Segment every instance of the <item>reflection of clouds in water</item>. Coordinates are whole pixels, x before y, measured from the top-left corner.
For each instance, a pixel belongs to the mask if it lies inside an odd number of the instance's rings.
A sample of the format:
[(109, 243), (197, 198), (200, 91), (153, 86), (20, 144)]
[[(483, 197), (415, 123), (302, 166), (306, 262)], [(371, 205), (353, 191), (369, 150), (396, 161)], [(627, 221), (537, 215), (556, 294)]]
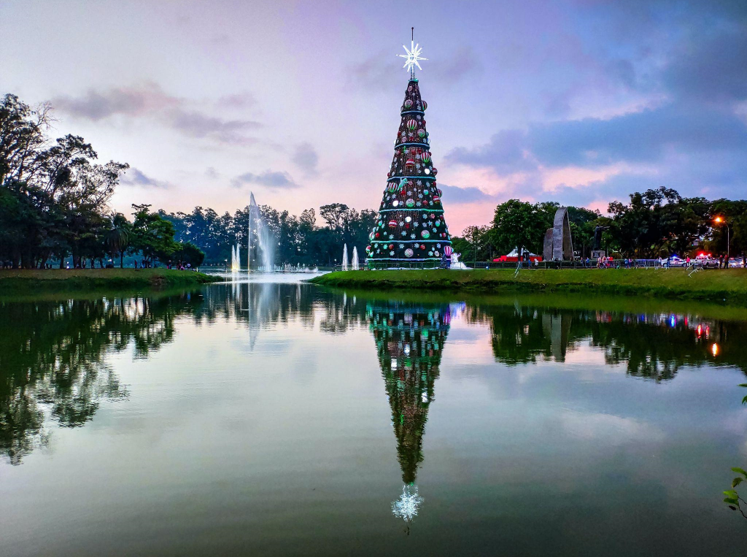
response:
[(597, 413), (589, 413), (574, 411), (563, 411), (556, 418), (562, 430), (569, 436), (585, 442), (593, 440), (597, 443), (613, 445), (620, 445), (635, 442), (659, 442), (665, 438), (665, 433), (649, 422), (609, 414)]

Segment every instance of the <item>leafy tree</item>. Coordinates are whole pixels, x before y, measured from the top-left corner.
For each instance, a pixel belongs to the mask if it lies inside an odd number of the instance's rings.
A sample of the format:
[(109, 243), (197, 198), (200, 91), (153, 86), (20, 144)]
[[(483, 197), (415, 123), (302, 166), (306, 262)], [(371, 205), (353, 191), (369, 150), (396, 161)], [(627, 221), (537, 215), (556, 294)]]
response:
[(130, 253), (142, 253), (147, 266), (152, 266), (156, 259), (161, 261), (168, 260), (178, 248), (174, 240), (174, 227), (172, 223), (162, 217), (156, 212), (150, 212), (150, 204), (133, 204), (134, 214), (134, 221), (132, 227), (132, 237), (130, 243)]
[[(727, 239), (729, 242), (729, 253), (733, 256), (737, 255), (744, 257), (747, 252), (747, 200), (735, 201), (720, 199), (712, 202), (708, 220), (706, 224), (709, 230), (708, 234), (707, 249), (713, 252), (723, 254), (727, 254)], [(721, 224), (716, 224), (714, 220), (718, 216), (725, 221)]]
[(190, 242), (185, 243), (177, 243), (173, 256), (178, 262), (184, 265), (190, 264), (189, 265), (194, 268), (199, 267), (205, 259), (205, 253), (196, 246)]
[(550, 210), (548, 206), (535, 205), (515, 199), (511, 199), (497, 206), (493, 221), (492, 234), (493, 244), (498, 252), (507, 253), (516, 248), (524, 248), (536, 253), (541, 253), (545, 232), (552, 224), (552, 217), (548, 217)]
[(681, 197), (678, 192), (669, 188), (661, 187), (657, 189), (650, 189), (642, 193), (636, 192), (630, 195), (630, 203), (626, 204), (616, 201), (609, 204), (609, 211), (612, 216), (610, 234), (616, 247), (625, 255), (639, 257), (657, 257), (674, 253), (683, 256), (691, 249), (694, 241), (705, 233), (708, 228), (707, 222), (708, 210), (707, 202), (702, 198), (686, 199)]
[(49, 124), (49, 114), (50, 108), (47, 104), (33, 109), (21, 101), (14, 95), (8, 93), (0, 103), (0, 185), (5, 185), (9, 182), (26, 182), (33, 176), (39, 165), (38, 154), (46, 142), (45, 132)]
[(106, 236), (106, 244), (112, 254), (119, 254), (120, 260), (120, 268), (123, 268), (123, 262), (124, 254), (130, 242), (130, 237), (132, 230), (132, 226), (123, 214), (117, 212), (112, 218), (112, 226)]
[(461, 253), (461, 259), (464, 261), (491, 261), (493, 255), (492, 240), (493, 236), (491, 227), (487, 226), (469, 226), (463, 232), (461, 237), (452, 237), (452, 247), (456, 253)]

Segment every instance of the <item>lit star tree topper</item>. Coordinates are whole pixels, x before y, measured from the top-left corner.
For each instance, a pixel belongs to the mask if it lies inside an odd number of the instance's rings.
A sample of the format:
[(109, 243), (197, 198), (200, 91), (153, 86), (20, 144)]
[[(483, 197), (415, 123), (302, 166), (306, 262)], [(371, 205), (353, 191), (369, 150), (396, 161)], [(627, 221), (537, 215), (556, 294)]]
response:
[(417, 487), (413, 484), (403, 486), (403, 492), (399, 499), (392, 503), (392, 512), (395, 517), (403, 519), (407, 523), (411, 522), (418, 513), (419, 508), (423, 501), (423, 498), (419, 496)]
[(410, 29), (412, 33), (411, 38), (411, 46), (409, 50), (404, 44), (403, 47), (406, 53), (405, 55), (400, 54), (398, 56), (406, 59), (405, 63), (403, 67), (404, 68), (409, 70), (411, 79), (414, 79), (415, 75), (415, 65), (421, 70), (423, 70), (418, 61), (428, 60), (420, 56), (422, 49), (419, 45), (414, 43), (414, 27)]

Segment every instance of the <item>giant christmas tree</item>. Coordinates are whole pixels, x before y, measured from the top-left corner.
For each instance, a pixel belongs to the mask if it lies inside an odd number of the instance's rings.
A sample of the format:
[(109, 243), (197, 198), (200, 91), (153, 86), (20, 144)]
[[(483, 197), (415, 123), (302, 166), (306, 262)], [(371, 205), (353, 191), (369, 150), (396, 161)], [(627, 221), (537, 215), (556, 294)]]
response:
[(411, 73), (401, 111), (401, 120), (395, 144), (395, 150), (375, 228), (370, 235), (370, 245), (366, 247), (369, 268), (401, 267), (438, 267), (444, 254), (451, 255), (451, 240), (444, 216), (444, 211), (436, 179), (437, 171), (433, 165), (425, 117), (427, 103), (421, 99), (418, 81), (415, 77), (414, 66), (420, 67), (418, 61), (425, 59), (419, 57), (421, 50), (418, 45), (411, 44), (411, 49), (404, 48), (407, 53), (405, 66)]

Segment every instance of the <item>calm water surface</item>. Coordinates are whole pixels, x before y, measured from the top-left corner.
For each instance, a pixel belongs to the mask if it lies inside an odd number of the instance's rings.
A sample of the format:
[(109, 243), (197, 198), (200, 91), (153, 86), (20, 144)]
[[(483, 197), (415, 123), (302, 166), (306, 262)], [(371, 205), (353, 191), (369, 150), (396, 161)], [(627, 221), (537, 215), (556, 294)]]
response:
[(747, 467), (747, 409), (740, 404), (747, 367), (747, 322), (730, 310), (614, 301), (572, 300), (555, 296), (453, 299), (411, 295), (332, 292), (301, 284), (241, 283), (173, 294), (0, 301), (0, 556), (169, 555), (475, 555), (662, 556), (745, 555), (747, 521), (725, 508), (720, 493), (729, 487), (733, 466)]

